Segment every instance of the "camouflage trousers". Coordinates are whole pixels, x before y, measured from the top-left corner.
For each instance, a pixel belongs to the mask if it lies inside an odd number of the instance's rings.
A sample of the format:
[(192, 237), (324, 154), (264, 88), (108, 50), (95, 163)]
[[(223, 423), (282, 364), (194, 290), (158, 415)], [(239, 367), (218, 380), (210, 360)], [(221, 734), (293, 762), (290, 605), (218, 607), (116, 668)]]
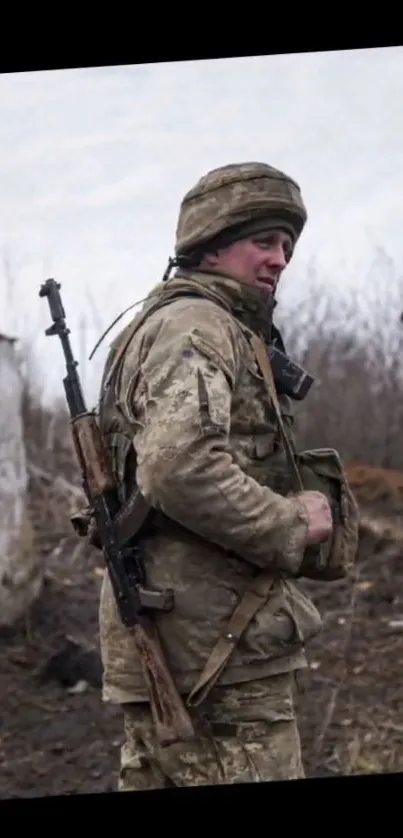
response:
[(122, 791), (147, 790), (173, 787), (258, 782), (304, 778), (299, 734), (294, 706), (294, 675), (289, 673), (229, 687), (215, 687), (201, 706), (190, 711), (197, 734), (194, 741), (161, 747), (155, 740), (150, 710), (147, 704), (123, 704), (125, 741), (122, 748), (118, 789)]

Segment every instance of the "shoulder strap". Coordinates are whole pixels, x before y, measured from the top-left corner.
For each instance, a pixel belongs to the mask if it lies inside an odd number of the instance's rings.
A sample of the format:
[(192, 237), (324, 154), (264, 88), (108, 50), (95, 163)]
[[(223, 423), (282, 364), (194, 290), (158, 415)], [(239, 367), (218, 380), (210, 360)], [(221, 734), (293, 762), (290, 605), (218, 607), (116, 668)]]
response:
[[(206, 697), (219, 678), (247, 627), (257, 612), (267, 601), (269, 595), (274, 586), (275, 580), (272, 574), (262, 574), (256, 577), (251, 587), (245, 593), (233, 612), (224, 631), (216, 643), (196, 683), (190, 693), (186, 702), (188, 706), (198, 706)], [(279, 597), (273, 597), (269, 605), (270, 611), (274, 612), (279, 605)]]
[[(197, 706), (204, 700), (221, 675), (237, 644), (260, 607), (265, 604), (269, 611), (274, 613), (279, 603), (279, 596), (274, 596), (267, 606), (267, 600), (274, 587), (275, 579), (274, 574), (260, 573), (255, 579), (236, 607), (227, 624), (225, 631), (220, 637), (212, 651), (196, 683), (189, 695), (187, 701), (188, 706)], [(269, 396), (274, 406), (277, 421), (285, 448), (288, 462), (291, 469), (297, 491), (301, 491), (304, 486), (294, 456), (291, 443), (285, 431), (269, 359), (264, 342), (257, 335), (252, 335), (250, 341), (267, 388)]]
[(250, 341), (265, 382), (268, 394), (273, 404), (276, 415), (276, 419), (285, 449), (288, 463), (293, 477), (295, 490), (299, 492), (303, 490), (303, 482), (296, 462), (295, 455), (291, 441), (285, 430), (277, 395), (269, 358), (263, 341), (254, 334)]

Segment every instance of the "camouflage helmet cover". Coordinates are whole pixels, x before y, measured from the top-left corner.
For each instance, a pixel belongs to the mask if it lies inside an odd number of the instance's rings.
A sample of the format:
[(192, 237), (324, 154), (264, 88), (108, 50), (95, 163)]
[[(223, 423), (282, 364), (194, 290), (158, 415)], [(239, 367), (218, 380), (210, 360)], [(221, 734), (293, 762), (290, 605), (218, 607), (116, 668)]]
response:
[(188, 253), (204, 244), (232, 227), (266, 217), (282, 218), (294, 229), (295, 241), (299, 238), (307, 220), (307, 213), (299, 185), (291, 178), (282, 172), (264, 163), (250, 162), (239, 164), (232, 164), (214, 169), (202, 177), (184, 196), (181, 203), (176, 232), (176, 243), (175, 250), (177, 256)]

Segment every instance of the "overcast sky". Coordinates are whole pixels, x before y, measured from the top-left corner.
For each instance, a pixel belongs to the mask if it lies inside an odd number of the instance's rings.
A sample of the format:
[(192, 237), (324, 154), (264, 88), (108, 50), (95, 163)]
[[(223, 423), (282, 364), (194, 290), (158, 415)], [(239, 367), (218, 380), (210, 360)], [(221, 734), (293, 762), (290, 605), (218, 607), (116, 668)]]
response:
[[(49, 394), (61, 390), (62, 360), (57, 340), (42, 337), (49, 318), (47, 304), (38, 298), (39, 284), (50, 275), (62, 283), (63, 297), (88, 398), (93, 399), (97, 391), (99, 370), (108, 342), (89, 366), (82, 362), (101, 332), (121, 310), (143, 296), (160, 279), (172, 250), (180, 198), (206, 170), (230, 162), (261, 159), (288, 172), (301, 184), (310, 219), (283, 283), (283, 305), (306, 292), (308, 262), (314, 253), (322, 281), (344, 289), (365, 282), (365, 270), (377, 245), (384, 247), (398, 266), (403, 264), (403, 47), (376, 49), (43, 72), (0, 75), (0, 267), (1, 285), (0, 330), (29, 338)], [(86, 346), (81, 339), (80, 319), (87, 324)], [(14, 295), (10, 296), (7, 276), (12, 278)]]

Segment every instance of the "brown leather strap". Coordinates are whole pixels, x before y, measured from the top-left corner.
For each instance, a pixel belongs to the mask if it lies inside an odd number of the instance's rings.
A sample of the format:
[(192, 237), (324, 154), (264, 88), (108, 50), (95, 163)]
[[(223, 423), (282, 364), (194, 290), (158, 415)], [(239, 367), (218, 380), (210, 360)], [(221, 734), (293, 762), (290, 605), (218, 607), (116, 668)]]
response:
[[(269, 612), (274, 612), (278, 605), (278, 597), (274, 596), (272, 600), (267, 604), (268, 597), (274, 586), (275, 579), (272, 574), (260, 574), (238, 604), (229, 620), (225, 631), (221, 636), (212, 651), (195, 685), (189, 695), (187, 701), (188, 706), (196, 706), (203, 701), (220, 676), (233, 653), (236, 645), (260, 607), (265, 604)], [(303, 487), (302, 480), (294, 456), (292, 448), (284, 427), (281, 414), (269, 359), (264, 342), (254, 334), (251, 338), (251, 344), (267, 387), (269, 397), (275, 409), (277, 421), (297, 490), (300, 491)]]
[[(196, 683), (190, 693), (186, 702), (188, 706), (197, 706), (204, 700), (220, 676), (245, 630), (257, 612), (266, 602), (275, 582), (273, 575), (269, 574), (262, 574), (255, 579), (253, 585), (244, 595), (236, 607), (227, 624), (225, 631), (220, 637), (213, 649)], [(274, 596), (269, 605), (270, 611), (274, 611), (278, 605), (278, 598)]]
[(146, 523), (152, 522), (157, 515), (157, 511), (151, 506), (148, 503), (139, 490), (136, 485), (117, 514), (114, 519), (115, 533), (118, 547), (122, 547), (127, 543), (135, 536), (139, 534)]
[(257, 361), (262, 373), (267, 389), (269, 397), (273, 404), (276, 415), (277, 422), (285, 449), (288, 462), (294, 481), (296, 492), (303, 491), (303, 483), (295, 458), (292, 446), (284, 427), (269, 359), (264, 342), (254, 334), (251, 338), (251, 345), (254, 351)]

